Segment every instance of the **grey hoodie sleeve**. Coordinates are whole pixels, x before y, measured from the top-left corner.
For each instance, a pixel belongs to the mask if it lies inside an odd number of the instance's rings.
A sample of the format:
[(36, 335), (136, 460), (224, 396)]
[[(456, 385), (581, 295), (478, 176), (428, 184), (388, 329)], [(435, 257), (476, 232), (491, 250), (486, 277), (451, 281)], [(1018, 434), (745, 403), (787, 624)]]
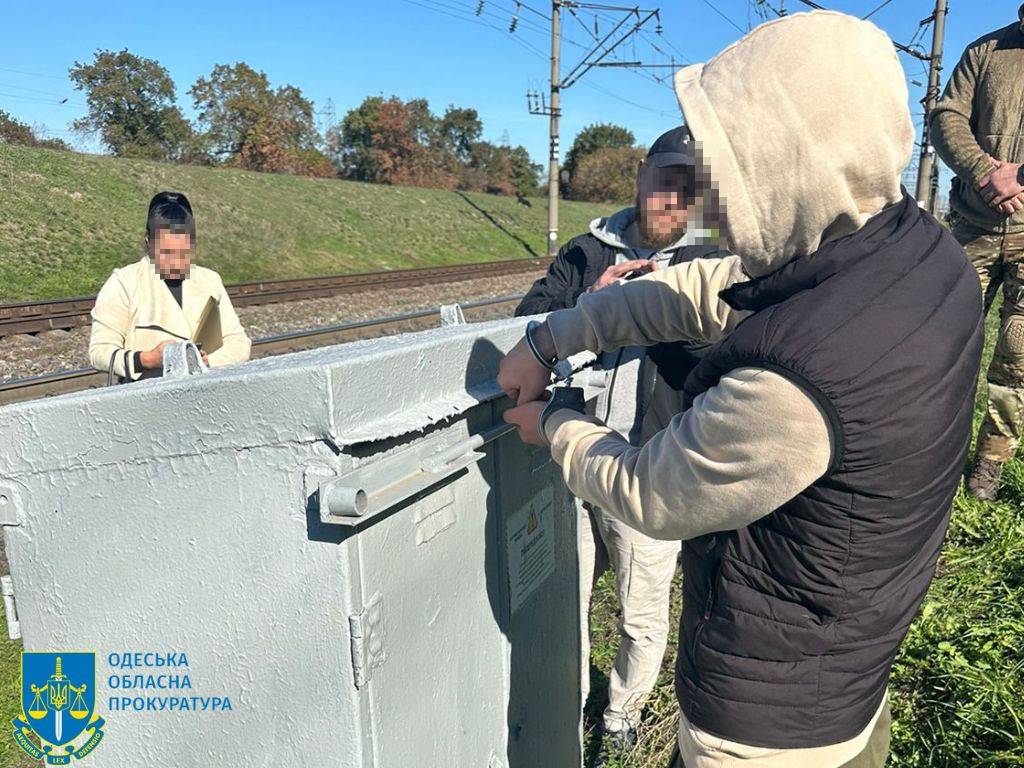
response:
[(737, 256), (728, 256), (723, 258), (698, 259), (657, 271), (631, 281), (614, 285), (597, 292), (581, 296), (575, 307), (551, 313), (547, 319), (558, 355), (561, 359), (581, 351), (602, 352), (629, 346), (649, 346), (659, 342), (692, 339), (713, 342), (725, 336), (747, 313), (734, 310), (720, 298), (719, 293), (731, 284), (748, 279)]

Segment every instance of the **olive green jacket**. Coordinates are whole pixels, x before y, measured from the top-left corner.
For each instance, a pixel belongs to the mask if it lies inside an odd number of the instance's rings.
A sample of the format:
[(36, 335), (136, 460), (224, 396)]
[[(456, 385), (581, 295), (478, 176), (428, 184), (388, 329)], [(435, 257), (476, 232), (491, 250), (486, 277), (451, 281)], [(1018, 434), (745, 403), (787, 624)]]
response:
[(1024, 210), (1009, 216), (987, 206), (977, 191), (978, 182), (990, 172), (992, 158), (1007, 162), (1024, 163), (1024, 5), (1019, 12), (1020, 21), (986, 35), (969, 45), (960, 59), (930, 120), (931, 139), (940, 157), (955, 173), (950, 199), (951, 209), (975, 226), (994, 233), (1015, 233), (1024, 231)]

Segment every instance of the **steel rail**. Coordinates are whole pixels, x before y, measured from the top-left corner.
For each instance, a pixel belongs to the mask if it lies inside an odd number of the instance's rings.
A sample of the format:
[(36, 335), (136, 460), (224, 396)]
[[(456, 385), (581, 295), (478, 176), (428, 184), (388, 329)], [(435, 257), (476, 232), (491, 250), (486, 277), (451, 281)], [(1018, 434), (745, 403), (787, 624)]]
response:
[[(361, 339), (433, 327), (433, 320), (440, 316), (440, 308), (414, 311), (382, 317), (278, 334), (257, 339), (252, 342), (252, 357), (257, 358)], [(83, 368), (42, 374), (16, 379), (0, 380), (0, 406), (60, 394), (104, 386), (108, 375), (91, 368)], [(460, 304), (468, 317), (477, 310), (494, 308), (506, 304), (515, 304), (522, 298), (518, 293)]]
[[(509, 260), (347, 274), (314, 276), (306, 278), (249, 281), (226, 286), (234, 306), (246, 306), (324, 297), (376, 290), (418, 286), (537, 271), (545, 268), (549, 262), (544, 258)], [(16, 334), (31, 334), (54, 330), (68, 330), (92, 323), (90, 313), (95, 302), (95, 296), (81, 296), (62, 299), (29, 301), (0, 304), (0, 337)]]

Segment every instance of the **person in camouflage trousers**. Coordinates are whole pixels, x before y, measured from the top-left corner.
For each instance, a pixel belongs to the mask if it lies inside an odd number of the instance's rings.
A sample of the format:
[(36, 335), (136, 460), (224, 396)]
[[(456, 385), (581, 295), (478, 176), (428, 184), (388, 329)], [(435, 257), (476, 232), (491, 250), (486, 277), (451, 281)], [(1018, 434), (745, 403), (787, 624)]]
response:
[(968, 45), (930, 119), (930, 134), (938, 154), (955, 173), (950, 196), (952, 231), (978, 272), (984, 294), (986, 313), (1000, 288), (1003, 296), (999, 333), (988, 375), (988, 408), (978, 436), (976, 458), (967, 483), (969, 492), (980, 499), (995, 500), (1004, 463), (1014, 457), (1024, 428), (1024, 169), (1024, 5), (1020, 6), (1017, 21)]

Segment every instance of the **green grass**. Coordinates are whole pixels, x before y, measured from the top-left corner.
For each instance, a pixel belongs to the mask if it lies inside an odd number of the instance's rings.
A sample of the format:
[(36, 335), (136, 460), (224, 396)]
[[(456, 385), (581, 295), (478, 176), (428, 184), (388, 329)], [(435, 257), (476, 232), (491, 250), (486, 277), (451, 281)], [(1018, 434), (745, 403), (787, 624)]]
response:
[[(186, 192), (196, 213), (198, 232), (197, 262), (219, 271), (226, 282), (425, 266), (526, 257), (546, 252), (546, 200), (534, 198), (529, 208), (510, 197), (340, 181), (156, 163), (0, 144), (0, 302), (95, 293), (113, 269), (141, 257), (147, 203), (154, 192), (167, 189)], [(562, 241), (586, 230), (590, 220), (611, 210), (607, 205), (561, 202)]]

